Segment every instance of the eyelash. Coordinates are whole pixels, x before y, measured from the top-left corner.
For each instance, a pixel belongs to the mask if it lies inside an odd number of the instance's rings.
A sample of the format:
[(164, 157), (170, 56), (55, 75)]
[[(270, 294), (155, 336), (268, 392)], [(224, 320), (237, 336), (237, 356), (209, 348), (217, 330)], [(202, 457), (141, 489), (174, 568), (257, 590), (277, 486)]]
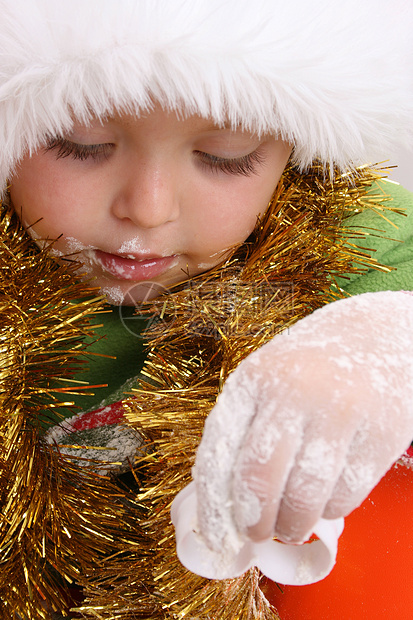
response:
[(263, 163), (264, 159), (263, 155), (257, 150), (244, 156), (237, 158), (223, 158), (199, 151), (194, 151), (200, 159), (201, 164), (214, 172), (222, 172), (226, 174), (249, 176), (257, 172), (257, 167)]
[(71, 157), (75, 160), (85, 161), (89, 158), (96, 161), (107, 159), (114, 144), (109, 143), (86, 145), (75, 143), (65, 139), (51, 138), (46, 146), (46, 152), (56, 150), (56, 159)]
[[(264, 158), (260, 152), (257, 150), (238, 158), (224, 158), (216, 156), (200, 151), (194, 151), (198, 158), (202, 166), (213, 172), (222, 172), (229, 175), (238, 175), (249, 176), (256, 173), (257, 166), (263, 164)], [(91, 159), (95, 161), (99, 161), (103, 159), (107, 159), (114, 145), (109, 143), (86, 145), (72, 142), (66, 139), (51, 138), (46, 146), (46, 152), (51, 151), (57, 151), (56, 155), (56, 159), (60, 159), (71, 157), (75, 160), (84, 161)]]

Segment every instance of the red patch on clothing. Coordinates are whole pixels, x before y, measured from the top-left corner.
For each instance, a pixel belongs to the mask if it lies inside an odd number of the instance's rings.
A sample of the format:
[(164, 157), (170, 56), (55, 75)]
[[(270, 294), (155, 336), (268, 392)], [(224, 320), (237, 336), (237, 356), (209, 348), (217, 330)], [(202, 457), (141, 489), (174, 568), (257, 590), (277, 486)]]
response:
[(87, 430), (108, 425), (119, 424), (123, 418), (124, 409), (121, 401), (117, 402), (87, 413), (82, 414), (72, 421), (71, 425), (73, 432)]

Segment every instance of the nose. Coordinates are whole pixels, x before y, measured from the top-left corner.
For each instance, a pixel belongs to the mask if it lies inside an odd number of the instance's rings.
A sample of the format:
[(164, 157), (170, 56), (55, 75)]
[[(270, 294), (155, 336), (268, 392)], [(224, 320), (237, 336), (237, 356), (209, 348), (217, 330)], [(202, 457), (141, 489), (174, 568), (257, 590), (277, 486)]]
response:
[(172, 170), (164, 166), (147, 163), (140, 163), (124, 171), (121, 175), (119, 188), (112, 202), (112, 213), (119, 219), (132, 221), (137, 226), (141, 228), (156, 228), (176, 220), (179, 215), (179, 201), (176, 178)]

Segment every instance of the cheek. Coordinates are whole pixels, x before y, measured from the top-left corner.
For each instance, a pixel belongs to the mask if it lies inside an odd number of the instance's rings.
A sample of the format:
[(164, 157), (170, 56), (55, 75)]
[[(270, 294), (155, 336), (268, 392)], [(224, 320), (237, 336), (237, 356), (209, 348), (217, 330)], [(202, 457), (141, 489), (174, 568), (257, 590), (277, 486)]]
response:
[(11, 178), (10, 187), (10, 196), (14, 207), (27, 227), (41, 219), (43, 220), (36, 225), (36, 229), (43, 229), (47, 226), (46, 222), (53, 227), (53, 222), (58, 218), (52, 205), (57, 203), (53, 197), (52, 187), (50, 182), (51, 178), (46, 167), (39, 165), (38, 156), (34, 155), (31, 159), (23, 160), (15, 176)]
[(200, 235), (217, 250), (226, 249), (232, 245), (242, 242), (247, 238), (256, 226), (257, 218), (265, 213), (274, 191), (277, 181), (272, 173), (270, 178), (266, 179), (259, 177), (248, 177), (240, 179), (235, 178), (224, 186), (206, 194), (208, 198), (202, 200), (202, 204), (196, 210), (197, 214), (195, 218), (194, 225)]
[(58, 175), (53, 166), (48, 164), (46, 158), (36, 154), (31, 158), (23, 161), (15, 176), (10, 181), (10, 195), (12, 203), (26, 228), (33, 225), (35, 236), (54, 239), (62, 234), (66, 236), (73, 235), (78, 227), (79, 217), (79, 210), (81, 206), (75, 198), (79, 193), (75, 180), (61, 174)]

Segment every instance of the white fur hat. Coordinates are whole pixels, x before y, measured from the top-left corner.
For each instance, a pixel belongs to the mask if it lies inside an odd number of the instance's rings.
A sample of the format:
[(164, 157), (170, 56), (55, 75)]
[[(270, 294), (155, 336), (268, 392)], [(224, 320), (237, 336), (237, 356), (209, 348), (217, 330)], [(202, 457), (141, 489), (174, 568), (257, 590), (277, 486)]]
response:
[(387, 149), (413, 140), (413, 0), (175, 0), (0, 0), (0, 189), (22, 155), (38, 148), (47, 134), (60, 134), (69, 131), (74, 117), (85, 120), (91, 115), (104, 116), (114, 107), (140, 111), (157, 99), (164, 107), (213, 118), (218, 123), (229, 121), (255, 131), (277, 133), (294, 144), (296, 161), (304, 167), (315, 158), (344, 167), (387, 154)]

